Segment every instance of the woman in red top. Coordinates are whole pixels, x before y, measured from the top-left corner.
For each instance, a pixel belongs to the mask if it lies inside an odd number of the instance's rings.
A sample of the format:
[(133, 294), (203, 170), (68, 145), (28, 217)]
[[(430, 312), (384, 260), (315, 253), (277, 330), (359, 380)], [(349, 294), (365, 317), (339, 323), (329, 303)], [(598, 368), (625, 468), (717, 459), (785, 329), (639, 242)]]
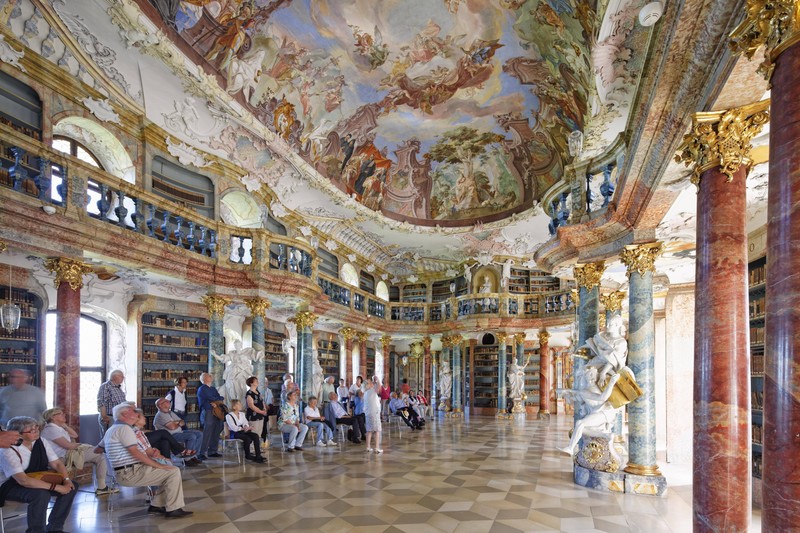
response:
[(381, 403), (381, 415), (388, 420), (389, 415), (389, 411), (388, 404), (390, 399), (391, 389), (389, 385), (389, 381), (388, 377), (385, 377), (379, 391), (379, 395)]

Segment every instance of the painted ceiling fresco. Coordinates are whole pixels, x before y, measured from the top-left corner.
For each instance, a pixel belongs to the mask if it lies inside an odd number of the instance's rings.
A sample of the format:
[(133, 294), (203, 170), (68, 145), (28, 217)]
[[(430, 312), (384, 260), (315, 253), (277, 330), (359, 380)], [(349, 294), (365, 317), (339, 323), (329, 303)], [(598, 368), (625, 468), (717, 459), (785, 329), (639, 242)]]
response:
[(584, 126), (593, 78), (589, 46), (596, 19), (593, 0), (137, 0), (162, 18), (180, 46), (193, 49), (196, 59), (264, 123), (346, 194), (388, 217), (423, 225), (458, 226), (499, 219), (530, 208), (563, 174), (567, 134)]

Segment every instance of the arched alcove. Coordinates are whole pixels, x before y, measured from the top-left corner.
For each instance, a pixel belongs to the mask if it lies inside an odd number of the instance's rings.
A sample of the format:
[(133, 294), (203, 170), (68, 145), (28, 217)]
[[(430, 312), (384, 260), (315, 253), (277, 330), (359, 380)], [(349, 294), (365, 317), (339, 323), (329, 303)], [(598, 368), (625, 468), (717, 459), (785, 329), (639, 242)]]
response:
[(376, 285), (375, 292), (376, 296), (386, 301), (389, 301), (389, 292), (387, 284), (383, 281), (379, 281)]
[(340, 279), (346, 283), (355, 287), (359, 287), (359, 278), (358, 273), (356, 269), (351, 263), (346, 263), (341, 266), (340, 275)]
[(136, 170), (130, 155), (116, 136), (100, 124), (84, 117), (72, 116), (62, 119), (53, 126), (53, 135), (61, 136), (73, 139), (86, 147), (100, 162), (106, 171), (130, 183), (136, 183)]
[(230, 225), (243, 228), (262, 228), (262, 222), (261, 211), (258, 204), (251, 195), (243, 191), (236, 190), (225, 193), (220, 200), (220, 215), (223, 221)]

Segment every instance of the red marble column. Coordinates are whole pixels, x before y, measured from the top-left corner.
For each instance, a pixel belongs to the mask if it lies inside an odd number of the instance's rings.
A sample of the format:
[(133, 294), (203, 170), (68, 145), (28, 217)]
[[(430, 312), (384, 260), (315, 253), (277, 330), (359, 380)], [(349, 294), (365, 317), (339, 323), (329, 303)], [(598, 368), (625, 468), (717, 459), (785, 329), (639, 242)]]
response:
[(380, 342), (382, 343), (383, 355), (383, 376), (385, 380), (390, 380), (388, 381), (391, 385), (390, 374), (390, 350), (391, 336), (385, 335), (380, 338)]
[(539, 387), (539, 409), (537, 417), (540, 419), (549, 419), (550, 415), (550, 390), (551, 386), (550, 379), (550, 372), (551, 358), (549, 344), (550, 335), (546, 330), (539, 333), (540, 374)]
[(355, 369), (353, 363), (352, 353), (353, 349), (353, 342), (352, 338), (345, 337), (345, 355), (347, 362), (347, 366), (349, 377), (347, 384), (349, 385), (355, 382)]
[(422, 385), (424, 395), (429, 398), (432, 387), (431, 351), (431, 343), (432, 341), (430, 337), (424, 337), (423, 342), (424, 352), (423, 361), (424, 381)]
[(746, 219), (746, 167), (741, 166), (730, 183), (717, 166), (701, 174), (697, 203), (696, 311), (694, 378), (694, 456), (693, 503), (695, 532), (747, 531), (751, 516), (751, 486), (749, 397), (750, 387), (748, 341), (747, 244)]
[(797, 89), (800, 85), (800, 44), (795, 44), (782, 53), (777, 59), (772, 79), (772, 113), (770, 127), (770, 159), (768, 205), (765, 366), (763, 421), (763, 486), (762, 527), (764, 532), (795, 531), (800, 523), (800, 276), (800, 159), (800, 101), (797, 97)]
[(368, 336), (366, 332), (360, 332), (357, 334), (357, 338), (359, 346), (359, 373), (365, 381), (371, 378), (371, 376), (368, 376), (367, 367), (367, 348), (366, 344)]

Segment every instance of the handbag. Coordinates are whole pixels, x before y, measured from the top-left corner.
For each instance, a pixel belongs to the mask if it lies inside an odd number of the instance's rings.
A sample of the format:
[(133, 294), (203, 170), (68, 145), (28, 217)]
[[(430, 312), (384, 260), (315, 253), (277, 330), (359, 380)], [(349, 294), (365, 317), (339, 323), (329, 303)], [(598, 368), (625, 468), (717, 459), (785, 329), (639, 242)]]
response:
[(50, 484), (61, 485), (64, 481), (64, 476), (56, 472), (52, 471), (39, 471), (35, 472), (30, 472), (25, 474), (31, 478), (38, 479)]
[(227, 406), (222, 399), (218, 401), (214, 401), (210, 402), (212, 406), (212, 412), (215, 418), (220, 419), (218, 420), (224, 421), (227, 414), (228, 414), (229, 410)]

